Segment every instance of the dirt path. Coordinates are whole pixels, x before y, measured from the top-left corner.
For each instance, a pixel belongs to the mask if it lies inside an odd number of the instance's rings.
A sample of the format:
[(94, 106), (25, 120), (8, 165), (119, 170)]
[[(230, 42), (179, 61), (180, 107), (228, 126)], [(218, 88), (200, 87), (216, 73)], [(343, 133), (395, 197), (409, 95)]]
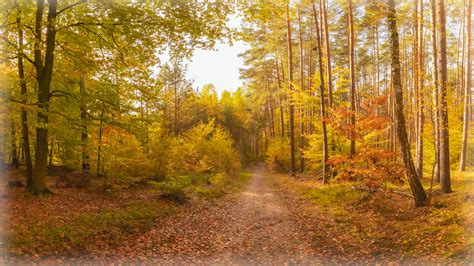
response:
[(252, 177), (247, 186), (242, 192), (225, 198), (207, 205), (187, 208), (177, 215), (172, 217), (163, 223), (157, 228), (137, 239), (132, 244), (122, 248), (119, 253), (138, 257), (144, 260), (152, 260), (166, 262), (236, 263), (240, 264), (257, 263), (316, 263), (309, 235), (299, 228), (298, 224), (288, 208), (267, 183), (265, 166), (261, 164), (250, 169)]

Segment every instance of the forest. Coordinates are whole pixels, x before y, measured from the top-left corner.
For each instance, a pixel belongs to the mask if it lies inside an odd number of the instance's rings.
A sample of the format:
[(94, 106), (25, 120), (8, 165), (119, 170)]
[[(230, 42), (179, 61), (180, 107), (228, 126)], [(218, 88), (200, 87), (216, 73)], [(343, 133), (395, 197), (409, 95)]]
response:
[[(114, 263), (244, 265), (383, 263), (411, 264), (462, 263), (474, 262), (474, 182), (473, 45), (472, 0), (254, 0), (232, 1), (165, 0), (149, 1), (109, 0), (5, 0), (0, 2), (0, 102), (0, 264), (19, 265), (34, 263), (42, 265)], [(241, 86), (235, 89), (216, 87), (212, 82), (199, 88), (189, 76), (188, 64), (196, 51), (215, 50), (219, 43), (231, 46), (237, 42), (245, 43), (240, 70)]]

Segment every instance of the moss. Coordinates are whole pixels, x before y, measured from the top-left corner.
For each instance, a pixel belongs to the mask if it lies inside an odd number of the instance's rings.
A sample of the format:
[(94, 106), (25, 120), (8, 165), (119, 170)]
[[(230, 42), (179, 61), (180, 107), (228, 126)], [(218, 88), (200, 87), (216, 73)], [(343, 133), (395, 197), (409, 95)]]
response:
[(342, 206), (355, 204), (367, 196), (369, 194), (366, 192), (352, 189), (351, 184), (345, 183), (347, 184), (339, 184), (329, 185), (319, 188), (313, 189), (309, 189), (304, 195), (316, 204), (322, 207), (328, 207), (340, 205)]

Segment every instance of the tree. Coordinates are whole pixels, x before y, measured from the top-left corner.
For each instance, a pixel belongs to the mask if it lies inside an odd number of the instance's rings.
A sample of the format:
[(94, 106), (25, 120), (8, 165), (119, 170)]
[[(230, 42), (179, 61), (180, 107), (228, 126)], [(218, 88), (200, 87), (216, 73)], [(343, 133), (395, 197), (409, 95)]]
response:
[[(303, 44), (303, 39), (301, 17), (300, 10), (298, 10), (298, 26), (299, 48), (299, 74), (300, 90), (304, 92), (304, 67)], [(304, 106), (302, 107), (301, 107), (299, 111), (300, 115), (300, 135), (299, 146), (300, 150), (304, 150), (304, 144), (305, 140), (304, 133), (304, 116), (305, 110)], [(304, 172), (305, 167), (304, 166), (304, 157), (302, 154), (300, 157), (300, 172)]]
[(440, 155), (440, 124), (439, 126), (440, 118), (440, 109), (438, 75), (438, 60), (437, 37), (437, 21), (436, 0), (430, 0), (430, 9), (432, 28), (431, 26), (432, 46), (432, 60), (433, 68), (432, 72), (433, 86), (433, 100), (434, 112), (433, 116), (434, 136), (434, 149), (435, 157), (434, 178), (438, 183), (440, 180), (440, 165), (439, 161)]
[(323, 174), (323, 183), (327, 182), (326, 181), (326, 177), (328, 169), (327, 163), (328, 157), (328, 147), (327, 132), (326, 121), (325, 98), (324, 75), (323, 66), (322, 51), (321, 38), (319, 28), (318, 18), (315, 5), (313, 0), (312, 6), (313, 10), (313, 15), (315, 23), (316, 38), (318, 57), (319, 71), (320, 85), (321, 119), (322, 128), (323, 146), (323, 160), (322, 164)]
[(24, 59), (23, 40), (23, 27), (21, 19), (21, 10), (20, 6), (17, 6), (17, 17), (18, 43), (18, 72), (21, 91), (21, 100), (23, 105), (25, 105), (21, 107), (21, 125), (23, 149), (23, 153), (25, 158), (26, 166), (26, 187), (31, 190), (33, 169), (30, 147), (30, 143), (28, 123), (28, 116), (25, 107), (27, 103), (27, 87), (25, 79), (25, 75), (23, 57)]
[(81, 135), (82, 157), (82, 170), (84, 174), (88, 174), (90, 169), (89, 157), (88, 148), (88, 116), (86, 103), (85, 98), (85, 79), (83, 73), (82, 75), (81, 73), (79, 82), (80, 94), (82, 96), (80, 110), (80, 116), (82, 127)]
[(444, 0), (437, 0), (437, 22), (438, 60), (438, 81), (440, 93), (440, 122), (439, 120), (440, 128), (440, 154), (439, 158), (440, 164), (440, 172), (441, 190), (445, 193), (451, 193), (450, 168), (449, 143), (448, 110), (447, 97), (448, 76), (447, 63), (446, 19), (445, 10), (445, 5)]
[(47, 157), (48, 155), (48, 111), (50, 96), (50, 88), (54, 62), (54, 56), (56, 41), (56, 20), (57, 4), (56, 0), (52, 0), (48, 1), (48, 8), (46, 38), (46, 44), (45, 53), (43, 59), (42, 50), (43, 18), (44, 4), (44, 0), (38, 0), (37, 2), (35, 26), (34, 30), (35, 34), (34, 53), (34, 58), (36, 73), (36, 77), (38, 84), (38, 122), (36, 142), (35, 161), (32, 183), (30, 190), (35, 194), (42, 194), (50, 192), (46, 184)]
[(460, 171), (465, 171), (466, 165), (468, 135), (470, 114), (470, 108), (469, 108), (471, 96), (472, 72), (472, 56), (471, 52), (472, 40), (472, 28), (471, 24), (472, 10), (472, 0), (468, 0), (468, 8), (466, 14), (467, 43), (467, 61), (465, 73), (464, 92), (464, 101), (463, 124), (462, 147), (461, 152), (460, 167)]
[[(291, 28), (290, 7), (288, 3), (286, 8), (287, 34), (287, 43), (288, 53), (289, 89), (292, 90), (293, 86), (293, 61), (292, 48), (293, 44), (292, 43)], [(289, 107), (289, 111), (290, 143), (290, 175), (294, 176), (296, 172), (295, 153), (295, 146), (294, 117), (294, 103), (290, 102)]]
[(416, 24), (417, 33), (415, 34), (417, 39), (415, 49), (417, 50), (416, 55), (416, 64), (417, 68), (415, 77), (417, 78), (416, 84), (417, 86), (416, 90), (418, 91), (417, 100), (417, 124), (416, 157), (416, 167), (418, 172), (419, 178), (423, 178), (423, 144), (424, 122), (424, 77), (424, 66), (423, 62), (424, 58), (423, 41), (423, 0), (416, 0), (417, 2), (416, 6), (419, 8), (419, 13), (416, 9), (417, 16), (415, 16), (418, 20)]
[(415, 207), (424, 206), (428, 203), (426, 194), (418, 177), (411, 155), (405, 124), (403, 97), (403, 93), (401, 81), (401, 76), (400, 53), (398, 34), (396, 16), (395, 0), (387, 0), (387, 17), (389, 33), (391, 56), (392, 79), (392, 83), (395, 93), (395, 114), (397, 129), (397, 133), (400, 144), (402, 158), (404, 164), (407, 169), (408, 179), (409, 184), (414, 197)]
[(328, 90), (328, 98), (329, 108), (332, 108), (333, 104), (333, 95), (332, 76), (331, 55), (331, 50), (330, 46), (329, 33), (327, 17), (327, 2), (326, 0), (322, 0), (322, 6), (323, 8), (321, 12), (322, 12), (324, 24), (325, 43), (326, 53), (327, 74)]
[(349, 40), (349, 57), (350, 79), (350, 103), (351, 109), (350, 124), (352, 128), (350, 136), (350, 157), (354, 156), (356, 152), (355, 141), (356, 135), (355, 137), (356, 111), (356, 90), (355, 85), (356, 87), (355, 70), (355, 35), (354, 30), (353, 15), (352, 0), (348, 0), (348, 6)]

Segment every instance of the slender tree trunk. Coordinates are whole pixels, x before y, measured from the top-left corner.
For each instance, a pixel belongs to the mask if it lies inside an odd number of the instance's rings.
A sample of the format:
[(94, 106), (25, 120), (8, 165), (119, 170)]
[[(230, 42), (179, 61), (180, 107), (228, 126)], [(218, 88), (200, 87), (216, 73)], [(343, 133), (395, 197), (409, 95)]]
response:
[[(308, 68), (307, 66), (308, 72), (307, 78), (308, 90), (308, 96), (311, 97), (315, 94), (314, 93), (312, 89), (313, 87), (312, 81), (312, 77), (311, 73), (313, 72), (312, 61), (312, 52), (313, 48), (310, 44), (307, 51), (308, 57), (307, 55), (308, 64), (307, 62)], [(309, 135), (313, 134), (314, 128), (312, 121), (314, 119), (314, 115), (313, 111), (312, 104), (310, 104), (307, 109), (307, 117), (309, 118), (307, 122), (307, 131)], [(312, 27), (310, 27), (309, 34), (309, 44), (313, 43), (312, 34)]]
[(22, 134), (23, 154), (25, 159), (26, 167), (26, 188), (31, 190), (32, 180), (32, 169), (33, 169), (31, 156), (29, 135), (28, 122), (27, 112), (25, 106), (27, 102), (27, 89), (24, 70), (23, 57), (24, 57), (23, 50), (23, 28), (21, 24), (21, 11), (18, 7), (17, 21), (18, 31), (18, 71), (20, 83), (21, 95), (21, 100), (22, 104), (21, 111)]
[(348, 9), (349, 31), (349, 56), (350, 78), (350, 85), (351, 89), (350, 92), (351, 110), (350, 123), (351, 127), (350, 142), (350, 157), (354, 156), (356, 152), (356, 146), (355, 148), (356, 143), (355, 139), (356, 137), (355, 126), (356, 120), (355, 116), (356, 110), (356, 104), (355, 100), (356, 96), (356, 90), (355, 85), (356, 87), (355, 70), (355, 37), (353, 21), (353, 15), (352, 0), (348, 0)]
[(391, 56), (392, 80), (392, 84), (394, 88), (396, 100), (396, 110), (395, 114), (397, 127), (397, 131), (400, 144), (403, 161), (408, 171), (408, 181), (414, 197), (415, 206), (425, 206), (427, 203), (427, 196), (419, 179), (412, 159), (405, 124), (405, 119), (403, 111), (403, 94), (401, 80), (401, 69), (400, 62), (398, 33), (397, 29), (395, 4), (394, 0), (388, 0), (387, 13), (388, 27), (390, 40)]
[(173, 76), (174, 82), (173, 80), (174, 92), (174, 134), (176, 137), (179, 133), (179, 93), (177, 83), (177, 74), (178, 68), (175, 64), (173, 67)]
[(377, 96), (380, 96), (380, 69), (379, 50), (379, 29), (378, 25), (375, 25), (375, 30), (376, 48), (376, 88)]
[(313, 0), (313, 6), (312, 4), (313, 11), (313, 15), (315, 23), (316, 36), (318, 56), (319, 68), (320, 86), (321, 108), (322, 135), (323, 139), (323, 168), (322, 166), (323, 172), (323, 183), (327, 182), (326, 181), (326, 177), (328, 170), (327, 164), (328, 156), (328, 145), (327, 134), (326, 119), (325, 102), (325, 98), (324, 94), (325, 92), (323, 64), (322, 53), (321, 37), (320, 36), (318, 18), (315, 5)]
[(424, 158), (423, 150), (424, 140), (423, 142), (424, 126), (424, 120), (425, 116), (424, 109), (424, 66), (423, 62), (424, 58), (423, 41), (423, 0), (415, 0), (419, 1), (418, 6), (419, 10), (418, 21), (418, 54), (417, 64), (418, 68), (417, 70), (418, 84), (418, 114), (417, 118), (418, 122), (417, 124), (418, 128), (417, 137), (417, 148), (416, 146), (417, 156), (416, 154), (417, 161), (416, 165), (419, 177), (419, 178), (423, 178), (423, 156)]
[(273, 138), (276, 136), (275, 131), (275, 113), (274, 108), (275, 110), (274, 103), (274, 95), (273, 91), (271, 87), (269, 87), (270, 95), (269, 101), (270, 115), (270, 137)]
[(279, 97), (279, 110), (280, 130), (280, 134), (281, 138), (284, 138), (285, 136), (284, 114), (282, 89), (280, 77), (279, 66), (277, 56), (275, 59), (277, 78), (278, 89)]
[(35, 37), (34, 56), (35, 60), (36, 76), (38, 84), (38, 121), (35, 160), (31, 190), (33, 194), (39, 194), (50, 193), (46, 183), (46, 177), (48, 150), (48, 115), (50, 92), (50, 86), (52, 75), (54, 59), (55, 43), (56, 31), (55, 26), (56, 22), (57, 0), (52, 0), (48, 1), (47, 29), (46, 34), (46, 48), (44, 60), (44, 65), (42, 59), (41, 50), (42, 20), (44, 5), (44, 0), (37, 0), (37, 6), (35, 28)]
[(472, 31), (471, 23), (472, 9), (472, 0), (468, 0), (468, 8), (466, 14), (467, 43), (467, 57), (466, 68), (465, 72), (464, 93), (464, 104), (463, 125), (463, 129), (462, 146), (460, 164), (460, 171), (465, 171), (466, 164), (467, 150), (468, 134), (470, 113), (469, 106), (471, 96), (471, 92), (472, 76), (471, 78), (472, 70), (472, 54), (471, 56), (472, 44)]
[(447, 70), (447, 56), (446, 52), (447, 48), (446, 31), (446, 27), (445, 4), (444, 0), (437, 0), (438, 22), (438, 37), (437, 35), (438, 43), (438, 74), (440, 94), (440, 168), (441, 190), (445, 193), (451, 193), (450, 170), (449, 143), (448, 113), (447, 106), (447, 87), (448, 83)]
[[(300, 58), (299, 73), (300, 89), (303, 93), (304, 91), (304, 67), (303, 44), (303, 38), (301, 21), (301, 17), (299, 11), (298, 13), (298, 24), (299, 46), (299, 60)], [(300, 153), (300, 172), (304, 172), (305, 166), (304, 157), (303, 152), (305, 147), (304, 126), (304, 107), (300, 107), (300, 139), (299, 143)]]
[[(456, 105), (459, 104), (459, 99), (463, 99), (462, 98), (464, 87), (464, 77), (465, 55), (465, 21), (463, 20), (460, 27), (458, 35), (457, 47), (456, 56), (457, 56), (456, 60), (456, 64), (457, 72), (455, 76), (456, 77), (455, 102)], [(466, 18), (466, 14), (467, 10), (464, 4), (463, 13), (463, 17)], [(459, 53), (461, 49), (461, 64), (459, 64)]]
[(103, 123), (104, 111), (104, 104), (102, 103), (101, 113), (100, 117), (99, 130), (98, 149), (97, 154), (97, 166), (96, 170), (97, 174), (97, 177), (101, 177), (102, 176), (101, 165), (101, 154), (102, 136)]
[(327, 2), (326, 0), (322, 0), (322, 7), (323, 7), (322, 11), (324, 28), (325, 40), (326, 55), (327, 71), (328, 93), (328, 100), (329, 108), (333, 108), (333, 96), (332, 79), (331, 52), (329, 34), (327, 17), (328, 19), (327, 10)]
[(51, 138), (49, 152), (49, 158), (48, 167), (50, 168), (52, 167), (52, 163), (54, 155), (54, 147), (55, 141), (54, 143), (54, 138)]
[(439, 120), (440, 112), (439, 95), (438, 72), (438, 60), (437, 37), (437, 16), (436, 5), (435, 0), (431, 0), (430, 3), (431, 7), (430, 9), (432, 26), (432, 30), (431, 34), (432, 38), (432, 61), (433, 69), (432, 73), (433, 85), (433, 94), (434, 116), (434, 127), (435, 139), (434, 143), (435, 149), (435, 165), (434, 180), (439, 183), (440, 181), (440, 165), (439, 161), (440, 155), (439, 143), (440, 137), (440, 131)]
[[(414, 130), (413, 139), (415, 143), (415, 156), (416, 160), (415, 164), (416, 168), (418, 164), (418, 152), (419, 144), (418, 146), (419, 136), (418, 126), (419, 120), (418, 118), (419, 114), (419, 99), (420, 101), (419, 92), (419, 68), (418, 59), (419, 47), (418, 43), (419, 39), (418, 14), (418, 0), (414, 0), (413, 25), (413, 49), (412, 58), (413, 66), (412, 70), (413, 76), (413, 96), (414, 94), (413, 101), (412, 110), (413, 118)], [(421, 177), (420, 172), (418, 172), (418, 177), (422, 178)]]
[(81, 135), (82, 157), (82, 170), (83, 174), (88, 174), (90, 170), (88, 147), (88, 130), (87, 111), (85, 97), (85, 80), (83, 74), (82, 76), (81, 74), (79, 83), (81, 99), (80, 114), (82, 128)]
[(13, 120), (11, 123), (11, 165), (12, 165), (16, 168), (20, 167), (19, 166), (19, 161), (17, 148), (16, 137), (16, 130)]
[[(294, 114), (294, 105), (291, 101), (289, 105), (290, 131), (290, 175), (294, 176), (296, 171), (295, 156), (295, 149)], [(288, 55), (289, 77), (289, 89), (292, 90), (293, 86), (293, 65), (292, 48), (291, 25), (290, 15), (289, 8), (289, 4), (287, 4), (286, 14), (287, 16), (287, 37)]]

